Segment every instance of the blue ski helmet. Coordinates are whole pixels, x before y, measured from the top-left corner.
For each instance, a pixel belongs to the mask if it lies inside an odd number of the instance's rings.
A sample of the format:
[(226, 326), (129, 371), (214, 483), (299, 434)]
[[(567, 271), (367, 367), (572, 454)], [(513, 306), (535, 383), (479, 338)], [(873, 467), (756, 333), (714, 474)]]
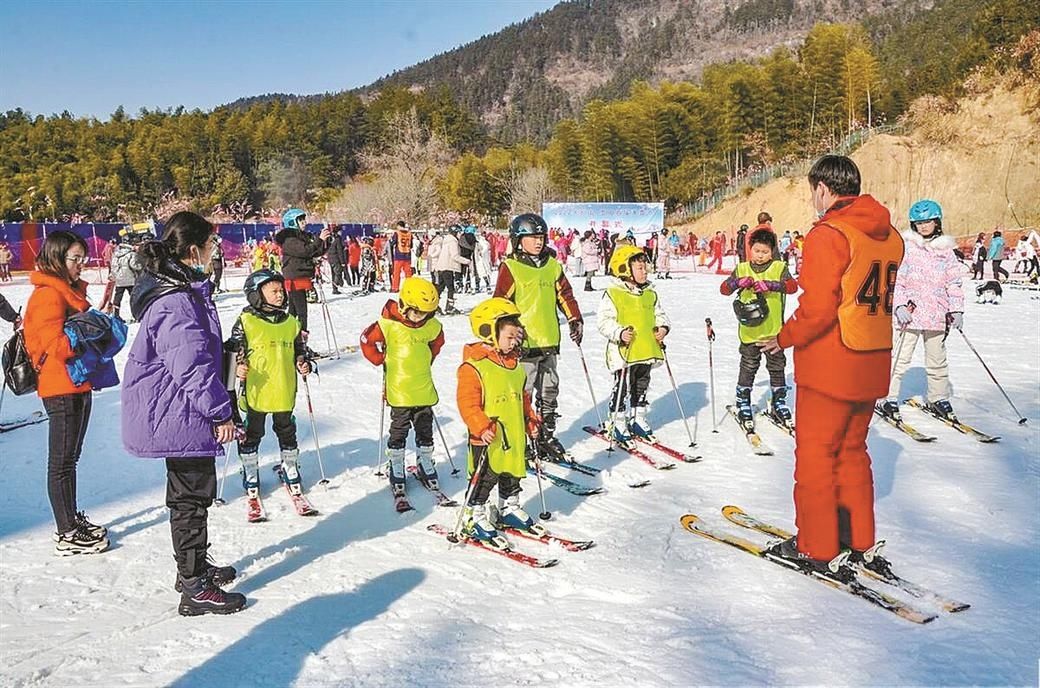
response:
[(909, 220), (912, 222), (921, 222), (929, 220), (942, 220), (942, 210), (940, 205), (935, 201), (928, 199), (924, 199), (918, 201), (912, 205), (909, 211)]
[(305, 225), (303, 222), (306, 216), (306, 212), (297, 208), (290, 208), (282, 215), (282, 224), (283, 228), (304, 230)]

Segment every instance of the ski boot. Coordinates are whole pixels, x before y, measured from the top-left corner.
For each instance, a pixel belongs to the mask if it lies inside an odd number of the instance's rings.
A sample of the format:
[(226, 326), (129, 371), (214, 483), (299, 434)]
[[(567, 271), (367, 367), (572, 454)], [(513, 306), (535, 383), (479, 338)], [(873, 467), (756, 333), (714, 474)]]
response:
[(444, 309), (444, 315), (457, 315), (461, 313), (455, 306), (453, 298), (448, 300)]
[(239, 453), (242, 464), (242, 483), (247, 499), (247, 520), (251, 522), (258, 522), (266, 520), (266, 517), (261, 500), (259, 471), (258, 466), (258, 453), (254, 451), (244, 451), (240, 446)]
[(386, 469), (392, 493), (396, 497), (405, 497), (405, 449), (388, 448), (386, 451), (387, 461)]
[(852, 549), (849, 559), (849, 563), (853, 565), (857, 565), (871, 572), (884, 579), (889, 579), (893, 577), (891, 569), (891, 563), (879, 554), (885, 545), (885, 540), (880, 540), (867, 550), (860, 551)]
[(844, 583), (851, 582), (855, 577), (855, 571), (849, 566), (850, 550), (844, 550), (836, 557), (829, 561), (814, 559), (800, 552), (797, 547), (797, 536), (776, 543), (767, 549), (766, 554), (793, 563), (801, 570)]
[(611, 414), (607, 429), (608, 438), (615, 443), (624, 447), (630, 445), (632, 438), (629, 432), (627, 419), (624, 411), (616, 411)]
[(294, 496), (298, 496), (302, 494), (302, 483), (299, 472), (298, 459), (299, 449), (281, 449), (281, 465), (282, 471), (288, 483), (290, 493)]
[(518, 493), (505, 498), (499, 497), (499, 503), (497, 521), (501, 526), (527, 532), (539, 536), (546, 533), (545, 528), (535, 522), (520, 505)]
[(954, 423), (958, 423), (959, 421), (954, 412), (952, 406), (948, 400), (940, 400), (935, 402), (928, 404), (927, 408), (935, 415), (944, 420)]
[(630, 435), (636, 437), (652, 442), (656, 441), (653, 431), (646, 417), (646, 406), (637, 406), (632, 409), (632, 416), (629, 418), (628, 427)]
[(749, 433), (755, 431), (753, 410), (751, 404), (751, 387), (736, 386), (735, 406), (736, 416), (738, 422), (745, 431)]
[(584, 291), (590, 292), (595, 290), (592, 284), (591, 277), (586, 277), (586, 279), (584, 287)]
[(467, 506), (464, 512), (465, 523), (463, 529), (464, 534), (498, 549), (506, 550), (510, 549), (508, 542), (497, 530), (489, 518), (487, 503)]
[(229, 614), (237, 612), (244, 608), (246, 604), (246, 597), (239, 593), (223, 591), (212, 578), (204, 573), (200, 576), (187, 578), (179, 577), (182, 592), (178, 611), (181, 616), (194, 616), (206, 614)]
[(438, 477), (433, 458), (434, 447), (430, 446), (420, 446), (417, 451), (416, 472), (416, 478), (432, 491), (440, 490)]
[(536, 442), (540, 458), (550, 462), (559, 462), (568, 459), (566, 450), (555, 435), (556, 423), (558, 415), (552, 412), (548, 412), (543, 417), (543, 423), (539, 430), (539, 432)]
[(774, 418), (787, 427), (792, 427), (793, 414), (787, 404), (786, 399), (788, 390), (786, 386), (772, 387), (771, 404), (770, 412)]
[(876, 410), (882, 417), (895, 423), (900, 424), (903, 422), (898, 404), (895, 400), (887, 399), (876, 405)]

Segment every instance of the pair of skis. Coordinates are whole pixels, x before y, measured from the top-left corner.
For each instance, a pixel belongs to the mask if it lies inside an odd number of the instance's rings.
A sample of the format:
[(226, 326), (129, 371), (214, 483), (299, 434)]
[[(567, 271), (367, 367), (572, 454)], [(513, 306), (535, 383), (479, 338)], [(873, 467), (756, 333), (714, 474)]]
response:
[[(753, 453), (760, 456), (772, 456), (775, 452), (761, 438), (756, 431), (753, 420), (743, 421), (739, 418), (737, 408), (732, 405), (726, 405), (727, 414), (732, 417), (739, 427), (744, 433), (747, 441), (751, 448)], [(766, 414), (768, 419), (786, 432), (793, 434), (793, 426), (789, 429), (771, 414)]]
[(658, 459), (643, 451), (643, 447), (649, 448), (661, 453), (676, 461), (687, 463), (695, 463), (700, 461), (702, 457), (698, 455), (692, 455), (663, 443), (653, 437), (648, 438), (632, 435), (630, 441), (622, 443), (611, 439), (604, 429), (591, 426), (584, 426), (584, 430), (590, 434), (622, 450), (656, 470), (673, 470), (677, 464)]
[[(455, 507), (459, 504), (440, 489), (439, 485), (435, 485), (425, 479), (416, 466), (408, 466), (405, 473), (411, 475), (428, 491), (433, 494), (438, 507)], [(395, 494), (391, 485), (391, 492), (394, 500), (396, 513), (405, 513), (415, 510), (405, 494)]]
[[(498, 547), (482, 540), (464, 534), (458, 539), (458, 543), (468, 545), (503, 556), (518, 563), (534, 568), (549, 568), (559, 564), (559, 558), (540, 558), (514, 549), (511, 545), (507, 547)], [(590, 540), (571, 540), (551, 533), (538, 524), (535, 529), (522, 529), (498, 525), (500, 532), (550, 545), (557, 545), (568, 551), (584, 551), (593, 547), (595, 543)], [(455, 544), (453, 532), (445, 526), (438, 524), (431, 524), (427, 529), (431, 532), (445, 537)]]
[[(861, 598), (904, 619), (921, 624), (932, 622), (938, 615), (933, 612), (922, 610), (883, 591), (865, 584), (864, 579), (879, 582), (913, 597), (936, 605), (944, 611), (953, 613), (967, 610), (971, 605), (944, 596), (889, 571), (881, 573), (858, 564), (853, 569), (855, 575), (850, 580), (833, 576), (802, 566), (799, 562), (784, 558), (771, 551), (769, 546), (761, 546), (744, 538), (707, 526), (696, 514), (686, 514), (679, 520), (683, 527), (690, 532), (705, 538), (730, 546), (815, 579), (831, 587)], [(783, 540), (790, 538), (792, 533), (757, 519), (735, 506), (727, 506), (722, 509), (723, 516), (733, 524)]]
[[(319, 511), (311, 505), (309, 501), (303, 493), (300, 483), (291, 483), (285, 473), (281, 463), (274, 465), (273, 469), (289, 496), (297, 515), (307, 517), (319, 515)], [(249, 523), (267, 522), (267, 515), (258, 488), (255, 493), (247, 494), (247, 519)]]
[(0, 433), (8, 432), (19, 428), (44, 422), (48, 420), (48, 416), (42, 411), (33, 411), (29, 416), (11, 421), (0, 422)]
[[(932, 408), (915, 397), (904, 401), (904, 404), (917, 409), (950, 427), (983, 443), (991, 443), (999, 441), (1001, 437), (988, 434), (962, 422), (958, 419), (952, 419), (938, 413)], [(891, 425), (909, 436), (916, 441), (923, 442), (935, 441), (937, 437), (924, 434), (908, 424), (904, 421), (897, 421), (885, 415), (876, 407), (874, 412)]]

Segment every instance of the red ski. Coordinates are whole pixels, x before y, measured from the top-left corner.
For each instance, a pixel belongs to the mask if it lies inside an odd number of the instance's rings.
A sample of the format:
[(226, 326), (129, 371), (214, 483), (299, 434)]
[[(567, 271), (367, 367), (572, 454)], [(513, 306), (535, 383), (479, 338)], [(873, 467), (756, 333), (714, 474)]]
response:
[(654, 449), (678, 461), (689, 463), (696, 463), (701, 461), (702, 457), (699, 455), (688, 454), (662, 443), (656, 439), (649, 439), (633, 435), (633, 439), (638, 442)]
[[(500, 555), (519, 563), (534, 568), (547, 568), (555, 566), (559, 563), (559, 559), (542, 559), (510, 549), (502, 549), (489, 545), (478, 539), (463, 535), (458, 541)], [(439, 535), (446, 537), (454, 535), (447, 527), (437, 524), (428, 525), (428, 530)]]
[(247, 518), (248, 522), (253, 523), (263, 522), (267, 521), (267, 515), (259, 494), (259, 489), (251, 494), (247, 491)]
[(298, 483), (294, 485), (290, 483), (288, 479), (285, 475), (281, 464), (279, 463), (272, 468), (285, 488), (289, 496), (298, 515), (303, 516), (314, 516), (321, 513), (311, 505), (307, 499), (302, 493), (302, 489)]
[(676, 464), (659, 462), (645, 453), (633, 447), (629, 444), (623, 444), (616, 442), (612, 442), (604, 431), (590, 426), (583, 426), (585, 431), (619, 448), (642, 461), (648, 465), (658, 470), (667, 470), (676, 468)]
[(496, 527), (501, 531), (521, 537), (541, 542), (545, 544), (557, 544), (569, 551), (583, 551), (591, 548), (595, 546), (595, 542), (591, 540), (577, 541), (572, 540), (555, 535), (547, 531), (539, 525), (535, 526), (545, 532), (540, 533), (529, 530), (520, 529), (498, 524)]

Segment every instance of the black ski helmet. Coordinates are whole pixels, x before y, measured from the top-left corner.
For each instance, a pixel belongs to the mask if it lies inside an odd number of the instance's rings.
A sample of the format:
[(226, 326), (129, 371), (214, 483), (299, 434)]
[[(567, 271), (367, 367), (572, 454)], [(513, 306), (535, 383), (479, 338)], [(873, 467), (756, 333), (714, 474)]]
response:
[(540, 215), (533, 213), (524, 213), (517, 216), (511, 221), (509, 231), (511, 242), (511, 250), (514, 254), (518, 250), (520, 238), (526, 236), (548, 236), (548, 228), (546, 222)]
[(733, 309), (739, 323), (746, 326), (753, 327), (759, 325), (765, 321), (769, 314), (769, 310), (765, 295), (761, 293), (757, 293), (755, 299), (751, 301), (742, 301), (739, 297), (733, 301)]
[(246, 278), (243, 289), (247, 299), (247, 303), (253, 308), (257, 310), (263, 310), (268, 309), (277, 311), (286, 309), (288, 305), (288, 300), (279, 308), (263, 300), (260, 290), (263, 285), (272, 281), (278, 281), (284, 285), (284, 278), (282, 274), (270, 269), (262, 269), (252, 273)]

